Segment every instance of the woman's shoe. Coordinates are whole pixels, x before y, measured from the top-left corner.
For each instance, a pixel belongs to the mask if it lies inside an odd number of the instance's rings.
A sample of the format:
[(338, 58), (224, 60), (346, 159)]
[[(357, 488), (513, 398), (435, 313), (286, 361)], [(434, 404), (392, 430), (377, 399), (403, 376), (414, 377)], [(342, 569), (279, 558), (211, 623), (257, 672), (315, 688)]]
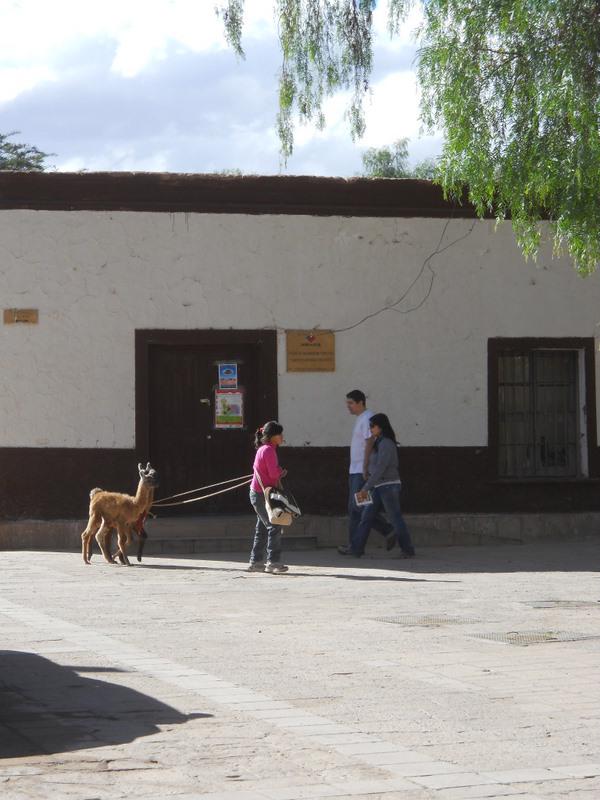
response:
[(273, 574), (282, 574), (288, 572), (289, 567), (283, 564), (277, 563), (267, 563), (264, 569), (265, 572)]

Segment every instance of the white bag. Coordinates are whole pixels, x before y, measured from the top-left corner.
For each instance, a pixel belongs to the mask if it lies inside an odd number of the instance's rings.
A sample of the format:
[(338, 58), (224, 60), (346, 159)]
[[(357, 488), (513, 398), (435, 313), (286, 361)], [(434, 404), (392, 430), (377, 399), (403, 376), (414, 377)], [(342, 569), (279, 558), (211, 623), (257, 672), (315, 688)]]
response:
[(294, 519), (301, 516), (301, 512), (293, 496), (288, 497), (283, 491), (277, 488), (269, 487), (264, 487), (258, 474), (255, 470), (255, 474), (264, 494), (266, 510), (269, 520), (273, 525), (282, 526), (287, 526), (291, 525)]
[(273, 525), (282, 526), (288, 526), (292, 524), (293, 518), (292, 513), (288, 511), (278, 502), (278, 498), (281, 496), (279, 492), (271, 487), (267, 487), (264, 492), (265, 504), (269, 520)]

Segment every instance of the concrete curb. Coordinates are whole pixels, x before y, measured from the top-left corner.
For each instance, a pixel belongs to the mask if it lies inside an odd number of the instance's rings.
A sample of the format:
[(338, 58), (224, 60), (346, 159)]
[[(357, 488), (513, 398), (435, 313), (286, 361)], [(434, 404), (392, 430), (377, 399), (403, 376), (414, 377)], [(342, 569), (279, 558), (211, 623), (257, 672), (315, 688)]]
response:
[[(557, 514), (438, 514), (407, 515), (406, 519), (416, 547), (527, 543), (539, 541), (577, 541), (600, 537), (600, 512)], [(232, 516), (163, 518), (149, 521), (147, 527), (149, 537), (146, 553), (241, 552), (251, 545), (255, 518), (251, 515)], [(85, 528), (86, 520), (20, 520), (0, 522), (0, 550), (80, 551), (80, 534)], [(287, 549), (305, 549), (309, 547), (334, 547), (347, 541), (347, 522), (345, 517), (306, 515), (285, 532)], [(382, 546), (382, 538), (373, 534), (369, 547), (376, 548)]]

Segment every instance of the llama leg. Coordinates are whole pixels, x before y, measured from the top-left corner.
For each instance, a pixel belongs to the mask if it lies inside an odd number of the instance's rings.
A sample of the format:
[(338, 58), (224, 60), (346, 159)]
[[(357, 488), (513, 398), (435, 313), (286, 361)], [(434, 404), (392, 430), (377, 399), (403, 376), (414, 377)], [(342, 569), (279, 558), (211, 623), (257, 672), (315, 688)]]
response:
[(138, 543), (138, 547), (137, 558), (138, 562), (141, 562), (145, 543), (145, 541), (147, 538), (147, 534), (144, 527), (142, 527), (138, 535), (139, 539)]
[(125, 565), (130, 566), (130, 563), (127, 557), (127, 550), (129, 542), (129, 530), (128, 526), (121, 524), (117, 524), (118, 546), (120, 553), (122, 556), (122, 561)]
[[(126, 559), (124, 553), (119, 545), (119, 541), (117, 541), (117, 548), (113, 556), (113, 560), (116, 564), (117, 557), (119, 561), (122, 565), (129, 565), (129, 563)], [(130, 542), (130, 538), (128, 535), (127, 540), (127, 546)]]
[(117, 530), (113, 527), (112, 527), (106, 531), (105, 536), (105, 547), (106, 551), (110, 554), (110, 558), (112, 563), (116, 563), (117, 557), (121, 563), (124, 564), (123, 556), (118, 546), (114, 553), (112, 551), (113, 534)]
[(116, 560), (117, 557), (119, 561), (122, 565), (127, 565), (124, 554), (119, 546), (117, 546), (117, 549), (114, 556)]
[(111, 554), (108, 548), (110, 541), (111, 527), (103, 520), (100, 528), (97, 532), (95, 537), (104, 558), (107, 563), (114, 563), (114, 559)]
[(91, 542), (92, 538), (100, 526), (101, 522), (101, 516), (92, 512), (89, 519), (88, 524), (81, 536), (82, 542), (82, 556), (85, 564), (89, 564), (91, 556)]

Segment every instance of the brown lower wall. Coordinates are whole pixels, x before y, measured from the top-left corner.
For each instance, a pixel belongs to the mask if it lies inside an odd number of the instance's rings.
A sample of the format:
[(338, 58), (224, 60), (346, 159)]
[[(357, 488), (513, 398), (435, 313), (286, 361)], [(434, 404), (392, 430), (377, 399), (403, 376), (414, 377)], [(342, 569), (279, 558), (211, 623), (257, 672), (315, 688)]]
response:
[[(534, 513), (600, 511), (600, 481), (597, 476), (585, 481), (502, 482), (495, 480), (487, 448), (402, 448), (401, 453), (401, 472), (403, 479), (403, 509), (409, 513), (483, 513), (524, 512)], [(121, 449), (4, 448), (0, 448), (0, 519), (51, 519), (84, 518), (87, 512), (90, 489), (96, 487), (134, 493), (137, 483), (137, 457), (133, 450)], [(345, 514), (348, 448), (289, 448), (281, 449), (280, 461), (289, 471), (289, 483), (305, 513), (335, 515)], [(203, 513), (200, 504), (194, 506), (193, 513)], [(598, 453), (594, 452), (591, 463), (598, 463)], [(227, 511), (227, 501), (223, 500), (223, 512)]]

